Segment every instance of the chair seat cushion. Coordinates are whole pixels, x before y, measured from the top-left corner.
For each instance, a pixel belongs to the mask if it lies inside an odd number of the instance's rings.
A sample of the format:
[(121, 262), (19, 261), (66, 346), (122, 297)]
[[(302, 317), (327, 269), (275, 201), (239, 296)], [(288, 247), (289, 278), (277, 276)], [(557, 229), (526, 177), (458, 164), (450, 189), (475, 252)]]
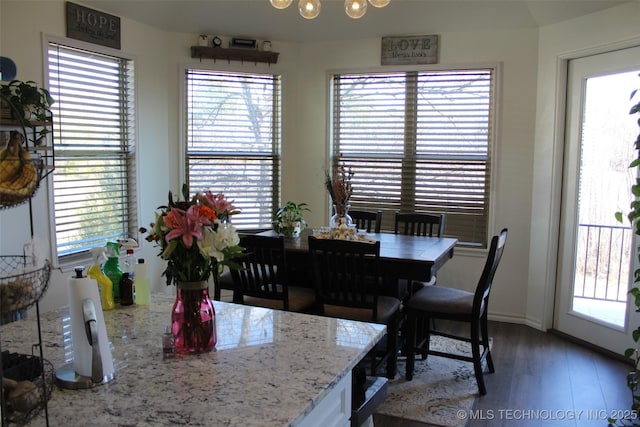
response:
[[(315, 304), (315, 293), (313, 289), (293, 286), (289, 286), (288, 289), (289, 311), (303, 312), (312, 310)], [(248, 296), (244, 296), (244, 304), (249, 305), (282, 310), (284, 309), (284, 302), (281, 300), (261, 298)]]
[(436, 286), (426, 286), (416, 292), (407, 302), (407, 308), (410, 310), (415, 310), (424, 312), (454, 314), (471, 314), (473, 303), (474, 293), (463, 290), (435, 285)]
[(387, 324), (393, 315), (399, 311), (400, 307), (400, 300), (394, 297), (382, 296), (378, 297), (377, 319), (373, 319), (373, 309), (357, 308), (333, 305), (324, 305), (324, 314), (327, 316), (376, 323)]

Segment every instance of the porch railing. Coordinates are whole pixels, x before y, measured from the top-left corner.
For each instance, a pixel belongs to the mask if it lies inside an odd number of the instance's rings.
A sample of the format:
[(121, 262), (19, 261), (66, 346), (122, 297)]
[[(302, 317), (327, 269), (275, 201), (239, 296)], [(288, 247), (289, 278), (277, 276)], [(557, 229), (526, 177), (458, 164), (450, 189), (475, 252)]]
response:
[(574, 290), (574, 296), (583, 298), (619, 302), (626, 302), (630, 279), (632, 232), (631, 227), (587, 224), (579, 224)]

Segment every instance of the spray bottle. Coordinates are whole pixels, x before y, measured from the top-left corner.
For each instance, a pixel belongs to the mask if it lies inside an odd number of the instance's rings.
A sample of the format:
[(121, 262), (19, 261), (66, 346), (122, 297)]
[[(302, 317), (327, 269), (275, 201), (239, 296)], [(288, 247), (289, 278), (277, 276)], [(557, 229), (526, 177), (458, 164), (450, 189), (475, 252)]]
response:
[(105, 275), (101, 269), (101, 265), (107, 258), (105, 254), (106, 247), (98, 247), (90, 249), (93, 256), (93, 264), (87, 269), (87, 275), (91, 278), (97, 281), (100, 292), (101, 302), (103, 311), (110, 310), (115, 308), (113, 293), (113, 286), (111, 280)]
[(104, 274), (111, 280), (114, 300), (118, 304), (120, 299), (119, 284), (123, 273), (119, 265), (119, 257), (120, 253), (119, 248), (120, 244), (117, 242), (108, 242), (106, 246), (106, 253), (108, 258), (103, 267)]

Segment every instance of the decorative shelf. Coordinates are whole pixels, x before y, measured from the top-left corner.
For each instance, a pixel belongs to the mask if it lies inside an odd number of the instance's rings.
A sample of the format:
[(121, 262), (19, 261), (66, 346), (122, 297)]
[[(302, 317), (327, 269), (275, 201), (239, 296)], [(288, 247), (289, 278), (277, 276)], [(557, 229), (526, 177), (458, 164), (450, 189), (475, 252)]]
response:
[[(18, 120), (10, 118), (0, 117), (0, 126), (13, 127), (22, 127), (22, 123)], [(35, 126), (51, 126), (52, 124), (51, 122), (37, 121), (31, 121), (31, 123)]]
[(277, 63), (279, 54), (278, 52), (264, 51), (249, 49), (219, 48), (213, 47), (191, 46), (191, 58), (221, 60), (231, 61), (254, 62), (254, 63), (261, 62), (271, 64)]

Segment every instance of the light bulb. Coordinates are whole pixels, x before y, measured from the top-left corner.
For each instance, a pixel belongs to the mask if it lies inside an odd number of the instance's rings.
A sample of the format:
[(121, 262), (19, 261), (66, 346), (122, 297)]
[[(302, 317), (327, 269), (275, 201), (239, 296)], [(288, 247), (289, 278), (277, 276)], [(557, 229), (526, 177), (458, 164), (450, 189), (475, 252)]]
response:
[(368, 0), (371, 5), (375, 7), (380, 8), (387, 6), (390, 2), (390, 0)]
[(306, 19), (312, 19), (316, 18), (319, 14), (321, 5), (319, 0), (299, 0), (298, 6), (300, 15)]
[(270, 0), (271, 5), (276, 8), (279, 9), (284, 9), (291, 5), (291, 4), (293, 0)]
[(352, 18), (355, 19), (361, 18), (366, 13), (367, 5), (367, 0), (345, 0), (345, 10), (347, 15)]

